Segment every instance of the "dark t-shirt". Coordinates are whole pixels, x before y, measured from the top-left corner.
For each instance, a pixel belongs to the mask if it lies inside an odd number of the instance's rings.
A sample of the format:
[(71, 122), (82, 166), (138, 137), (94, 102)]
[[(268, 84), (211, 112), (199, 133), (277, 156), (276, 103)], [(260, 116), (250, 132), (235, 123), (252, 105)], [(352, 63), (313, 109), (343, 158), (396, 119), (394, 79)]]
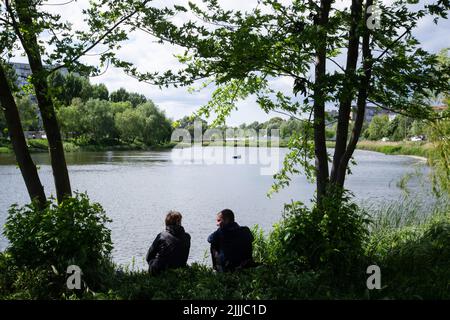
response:
[(244, 267), (244, 265), (252, 261), (252, 249), (253, 235), (248, 227), (244, 226), (239, 226), (235, 221), (217, 230), (208, 237), (208, 242), (211, 243), (211, 248), (212, 254), (217, 255), (217, 259), (213, 256), (213, 265), (216, 270), (223, 271), (232, 271), (239, 267)]

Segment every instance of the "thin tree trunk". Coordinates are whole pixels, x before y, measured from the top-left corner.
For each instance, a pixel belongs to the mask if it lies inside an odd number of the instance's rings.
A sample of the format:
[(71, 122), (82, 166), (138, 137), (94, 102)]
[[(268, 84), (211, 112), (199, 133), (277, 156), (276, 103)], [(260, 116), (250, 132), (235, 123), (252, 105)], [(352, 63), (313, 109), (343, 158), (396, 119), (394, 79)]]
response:
[(314, 114), (314, 131), (315, 153), (315, 160), (317, 195), (317, 201), (319, 205), (323, 197), (326, 193), (327, 187), (329, 181), (328, 158), (326, 147), (325, 130), (325, 101), (326, 96), (325, 87), (326, 65), (326, 36), (327, 30), (326, 30), (329, 18), (329, 13), (331, 6), (331, 0), (321, 0), (319, 13), (315, 20), (315, 23), (320, 30), (319, 36), (323, 39), (316, 51), (315, 81), (314, 98), (313, 110)]
[[(339, 165), (346, 150), (348, 135), (349, 123), (351, 111), (351, 106), (354, 96), (354, 92), (355, 72), (358, 60), (359, 38), (357, 31), (358, 25), (361, 21), (362, 15), (362, 7), (361, 0), (352, 0), (351, 13), (351, 23), (349, 33), (349, 41), (348, 45), (346, 66), (344, 83), (340, 100), (335, 147), (330, 179), (332, 183), (336, 183)], [(337, 184), (342, 188), (344, 185)]]
[(34, 31), (33, 18), (35, 11), (34, 4), (29, 0), (16, 0), (17, 9), (17, 13), (21, 27), (26, 31), (19, 35), (23, 47), (26, 52), (32, 73), (32, 83), (33, 83), (39, 108), (41, 113), (43, 124), (48, 139), (51, 162), (57, 195), (57, 199), (59, 203), (66, 197), (71, 195), (71, 188), (68, 171), (65, 158), (61, 135), (55, 112), (53, 103), (50, 96), (47, 81), (47, 70), (43, 67), (36, 34)]
[[(362, 50), (363, 60), (363, 67), (364, 73), (360, 79), (358, 92), (356, 116), (354, 125), (350, 139), (345, 152), (340, 162), (337, 174), (337, 184), (344, 186), (348, 163), (354, 152), (356, 145), (361, 134), (363, 124), (366, 105), (370, 84), (372, 73), (372, 67), (373, 63), (370, 45), (370, 37), (371, 31), (367, 28), (365, 28), (365, 32), (363, 36)], [(367, 0), (365, 8), (365, 22), (370, 17), (367, 11), (369, 6), (373, 5), (373, 0)]]
[(46, 204), (46, 198), (43, 186), (41, 182), (35, 165), (31, 157), (26, 141), (20, 119), (19, 112), (10, 88), (3, 66), (0, 63), (0, 102), (5, 115), (6, 123), (7, 121), (8, 131), (16, 158), (19, 167), (31, 200), (31, 201), (35, 201), (40, 208), (44, 208)]

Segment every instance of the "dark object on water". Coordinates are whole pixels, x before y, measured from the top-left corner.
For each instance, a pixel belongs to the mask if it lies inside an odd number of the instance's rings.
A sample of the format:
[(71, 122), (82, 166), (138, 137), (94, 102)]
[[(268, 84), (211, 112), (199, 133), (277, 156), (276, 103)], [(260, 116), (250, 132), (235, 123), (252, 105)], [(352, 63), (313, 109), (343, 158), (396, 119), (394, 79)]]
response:
[(241, 155), (235, 155), (234, 154), (233, 159), (240, 159), (241, 157)]

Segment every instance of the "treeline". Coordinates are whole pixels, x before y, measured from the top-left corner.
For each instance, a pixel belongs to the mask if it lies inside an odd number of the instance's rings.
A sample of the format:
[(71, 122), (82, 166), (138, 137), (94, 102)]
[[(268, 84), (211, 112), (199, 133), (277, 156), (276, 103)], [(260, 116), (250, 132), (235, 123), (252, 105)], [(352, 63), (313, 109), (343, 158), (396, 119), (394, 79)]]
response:
[(166, 116), (152, 101), (141, 94), (128, 91), (122, 88), (110, 93), (104, 84), (91, 84), (89, 79), (72, 74), (63, 75), (58, 73), (49, 80), (54, 90), (53, 96), (56, 101), (58, 118), (61, 126), (61, 130), (66, 139), (72, 139), (78, 144), (105, 144), (110, 145), (115, 144), (140, 142), (146, 145), (155, 145), (163, 143), (170, 139), (171, 129), (171, 121)]
[[(56, 112), (62, 134), (65, 140), (69, 140), (78, 145), (110, 145), (140, 143), (150, 146), (161, 144), (170, 140), (172, 121), (152, 101), (141, 94), (127, 91), (123, 88), (110, 93), (104, 84), (91, 84), (88, 78), (82, 77), (71, 73), (64, 75), (56, 73), (48, 79), (51, 90), (52, 99), (56, 107)], [(43, 130), (39, 118), (38, 107), (31, 96), (16, 97), (16, 101), (19, 111), (24, 131), (32, 131)], [(6, 122), (2, 112), (0, 116), (0, 132), (7, 136)]]
[[(36, 104), (27, 96), (16, 96), (16, 102), (24, 130), (29, 131), (35, 131), (40, 129), (40, 124), (38, 116), (38, 109)], [(0, 112), (0, 136), (7, 136), (7, 125), (5, 117), (3, 112)]]
[(403, 115), (398, 115), (392, 120), (389, 119), (388, 115), (384, 114), (385, 115), (377, 115), (373, 117), (370, 123), (366, 124), (366, 128), (363, 133), (363, 138), (370, 140), (380, 140), (387, 137), (391, 141), (400, 141), (405, 140), (413, 136), (417, 136), (421, 135), (426, 136), (428, 130), (426, 121), (418, 119), (414, 119)]

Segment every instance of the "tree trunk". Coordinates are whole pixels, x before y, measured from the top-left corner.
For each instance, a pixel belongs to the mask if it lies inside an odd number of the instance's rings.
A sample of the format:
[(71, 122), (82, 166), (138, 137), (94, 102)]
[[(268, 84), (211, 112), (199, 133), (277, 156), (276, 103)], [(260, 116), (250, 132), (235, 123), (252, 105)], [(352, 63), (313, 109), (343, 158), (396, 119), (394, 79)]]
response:
[(19, 112), (10, 88), (3, 66), (0, 63), (0, 102), (3, 108), (8, 128), (9, 135), (11, 140), (16, 159), (30, 197), (31, 201), (35, 201), (40, 208), (44, 208), (46, 204), (46, 198), (43, 186), (41, 182), (35, 165), (30, 155), (24, 134), (20, 119)]
[(19, 37), (27, 55), (32, 73), (32, 83), (33, 83), (39, 108), (41, 113), (43, 124), (48, 139), (51, 162), (57, 195), (57, 199), (59, 203), (66, 197), (71, 195), (71, 187), (64, 152), (61, 135), (54, 108), (49, 91), (47, 80), (47, 70), (43, 67), (36, 34), (34, 30), (33, 19), (35, 12), (34, 4), (28, 0), (16, 0), (17, 12), (21, 28), (25, 31)]
[[(356, 117), (354, 125), (350, 139), (345, 152), (341, 159), (337, 173), (336, 182), (340, 185), (344, 185), (348, 164), (349, 161), (352, 156), (361, 133), (364, 120), (365, 109), (369, 90), (372, 73), (372, 69), (373, 61), (370, 46), (370, 36), (371, 32), (366, 26), (363, 38), (362, 49), (364, 74), (360, 78), (358, 91)], [(370, 17), (367, 11), (369, 6), (373, 5), (373, 0), (369, 0), (366, 2), (365, 13), (365, 22)]]
[(355, 78), (355, 72), (358, 60), (359, 38), (357, 31), (358, 25), (361, 21), (362, 15), (362, 9), (361, 0), (352, 0), (351, 13), (351, 23), (349, 33), (349, 41), (348, 45), (346, 66), (344, 83), (340, 99), (337, 130), (336, 137), (335, 148), (332, 166), (330, 179), (332, 183), (337, 184), (341, 189), (343, 185), (337, 183), (338, 169), (343, 156), (346, 150), (351, 109), (351, 104), (354, 98)]
[(314, 113), (314, 131), (315, 153), (315, 160), (317, 195), (317, 203), (320, 205), (322, 199), (326, 192), (329, 180), (328, 161), (328, 156), (326, 148), (325, 129), (325, 106), (326, 94), (325, 90), (326, 62), (327, 25), (329, 18), (329, 13), (331, 5), (331, 0), (321, 0), (319, 13), (315, 20), (315, 24), (319, 29), (319, 37), (323, 39), (316, 50), (315, 82), (313, 111)]

